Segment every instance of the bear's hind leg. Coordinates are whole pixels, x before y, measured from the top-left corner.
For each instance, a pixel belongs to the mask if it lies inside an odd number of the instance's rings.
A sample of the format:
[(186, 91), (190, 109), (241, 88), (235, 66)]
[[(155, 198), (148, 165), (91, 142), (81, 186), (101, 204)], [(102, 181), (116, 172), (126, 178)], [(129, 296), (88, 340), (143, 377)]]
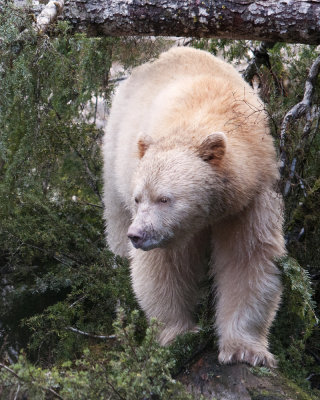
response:
[(276, 258), (284, 254), (284, 245), (282, 231), (281, 199), (272, 191), (267, 191), (258, 196), (250, 206), (239, 215), (221, 223), (216, 232), (214, 239), (214, 263), (213, 272), (215, 279), (217, 301), (216, 326), (219, 337), (219, 359), (220, 363), (246, 362), (252, 365), (266, 365), (272, 367), (276, 365), (274, 357), (268, 350), (268, 344), (267, 335), (280, 301), (281, 287), (279, 271), (272, 261)]

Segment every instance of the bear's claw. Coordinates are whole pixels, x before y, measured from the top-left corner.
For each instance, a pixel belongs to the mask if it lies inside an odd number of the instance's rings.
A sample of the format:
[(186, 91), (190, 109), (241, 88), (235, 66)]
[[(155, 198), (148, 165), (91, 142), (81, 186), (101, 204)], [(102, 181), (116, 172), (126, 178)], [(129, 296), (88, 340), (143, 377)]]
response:
[(248, 348), (239, 348), (234, 350), (224, 350), (220, 351), (218, 359), (221, 364), (229, 364), (242, 362), (254, 366), (266, 366), (272, 368), (277, 368), (277, 363), (273, 355), (269, 351), (265, 350), (256, 350)]

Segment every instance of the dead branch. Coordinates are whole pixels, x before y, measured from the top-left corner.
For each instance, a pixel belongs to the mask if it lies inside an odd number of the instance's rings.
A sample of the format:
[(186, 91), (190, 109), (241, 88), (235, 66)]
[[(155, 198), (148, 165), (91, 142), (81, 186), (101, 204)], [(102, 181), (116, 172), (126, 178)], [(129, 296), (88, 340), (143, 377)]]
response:
[(81, 335), (97, 339), (105, 340), (116, 339), (116, 336), (114, 335), (105, 336), (103, 335), (97, 335), (82, 331), (76, 328), (69, 326), (65, 328), (65, 329)]
[[(302, 138), (306, 139), (310, 133), (312, 121), (314, 117), (312, 110), (312, 101), (314, 90), (320, 67), (320, 54), (313, 63), (311, 67), (306, 81), (303, 99), (288, 111), (282, 122), (280, 130), (280, 172), (283, 177), (287, 159), (287, 156), (285, 148), (287, 133), (290, 124), (305, 115), (306, 123), (304, 128)], [(296, 156), (291, 163), (289, 176), (284, 189), (284, 195), (288, 195), (290, 188), (291, 180), (294, 175), (296, 167)]]

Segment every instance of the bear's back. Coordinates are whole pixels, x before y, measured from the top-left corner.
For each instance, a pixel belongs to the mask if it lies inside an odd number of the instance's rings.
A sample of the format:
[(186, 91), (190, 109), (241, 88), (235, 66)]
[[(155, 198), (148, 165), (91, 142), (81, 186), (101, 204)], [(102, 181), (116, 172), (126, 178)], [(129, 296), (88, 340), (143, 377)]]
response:
[(135, 87), (139, 87), (144, 86), (147, 79), (151, 81), (153, 86), (160, 86), (183, 76), (188, 77), (194, 77), (198, 75), (209, 75), (213, 77), (224, 79), (231, 81), (234, 86), (244, 86), (244, 82), (241, 76), (232, 66), (207, 52), (187, 47), (175, 47), (162, 54), (156, 61), (146, 63), (134, 69), (130, 78)]
[[(270, 170), (270, 165), (274, 163), (274, 149), (267, 125), (263, 105), (252, 89), (232, 66), (204, 51), (188, 48), (174, 48), (162, 54), (159, 58), (134, 69), (130, 77), (120, 85), (114, 98), (105, 141), (105, 164), (118, 183), (118, 189), (124, 201), (128, 205), (132, 175), (139, 161), (137, 145), (138, 137), (142, 134), (147, 134), (156, 139), (170, 135), (176, 129), (189, 140), (187, 127), (195, 141), (200, 141), (213, 131), (222, 131), (227, 135), (229, 150), (235, 149), (239, 161), (233, 167), (239, 170), (245, 168), (251, 170), (255, 182), (258, 160), (266, 160), (259, 165), (263, 170)], [(276, 176), (277, 172), (274, 170), (271, 175)]]

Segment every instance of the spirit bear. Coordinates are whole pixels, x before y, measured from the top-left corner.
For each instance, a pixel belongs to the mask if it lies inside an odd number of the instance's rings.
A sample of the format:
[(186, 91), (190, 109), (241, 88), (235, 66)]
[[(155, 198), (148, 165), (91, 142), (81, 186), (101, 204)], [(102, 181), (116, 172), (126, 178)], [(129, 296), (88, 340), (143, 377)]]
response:
[(162, 345), (168, 344), (179, 334), (197, 329), (193, 314), (200, 292), (199, 285), (206, 275), (213, 277), (216, 300), (216, 315), (215, 324), (219, 340), (219, 359), (221, 363), (244, 362), (254, 365), (275, 366), (274, 356), (268, 351), (268, 332), (279, 304), (281, 293), (280, 275), (272, 260), (284, 254), (284, 242), (282, 232), (282, 201), (274, 190), (278, 177), (276, 157), (263, 103), (233, 67), (206, 52), (189, 48), (175, 48), (163, 54), (156, 60), (134, 69), (130, 77), (120, 85), (114, 98), (103, 144), (104, 168), (104, 198), (107, 241), (114, 254), (130, 258), (133, 289), (141, 306), (148, 318), (156, 317), (162, 324), (159, 340)]

